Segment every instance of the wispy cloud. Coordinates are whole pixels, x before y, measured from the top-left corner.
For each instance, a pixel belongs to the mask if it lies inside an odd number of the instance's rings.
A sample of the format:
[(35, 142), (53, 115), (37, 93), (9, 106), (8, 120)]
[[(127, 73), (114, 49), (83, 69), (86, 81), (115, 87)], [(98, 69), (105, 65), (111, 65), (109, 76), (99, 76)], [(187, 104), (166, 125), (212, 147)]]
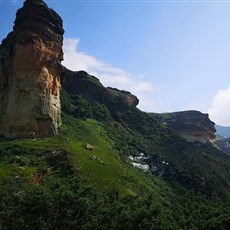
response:
[(106, 86), (109, 86), (129, 91), (135, 95), (140, 99), (140, 108), (144, 110), (148, 110), (153, 107), (153, 101), (150, 95), (154, 90), (153, 85), (149, 82), (144, 80), (142, 76), (138, 76), (128, 73), (121, 69), (108, 64), (106, 62), (99, 60), (92, 56), (86, 53), (78, 51), (78, 47), (80, 40), (68, 38), (64, 40), (64, 47), (63, 45), (64, 53), (64, 58), (63, 65), (72, 70), (85, 70), (90, 74), (95, 76), (99, 78), (102, 83)]
[(212, 104), (211, 107), (208, 112), (210, 116), (211, 119), (216, 123), (220, 125), (226, 126), (230, 126), (230, 87), (226, 88), (228, 89), (219, 90), (213, 98)]

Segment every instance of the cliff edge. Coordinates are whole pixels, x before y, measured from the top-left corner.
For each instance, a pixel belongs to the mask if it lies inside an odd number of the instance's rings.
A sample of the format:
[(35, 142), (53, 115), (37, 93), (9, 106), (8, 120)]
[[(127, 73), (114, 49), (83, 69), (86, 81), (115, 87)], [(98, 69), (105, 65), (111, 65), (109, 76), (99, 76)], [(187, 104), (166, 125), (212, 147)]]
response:
[(198, 111), (192, 110), (190, 111), (186, 111), (169, 113), (159, 114), (152, 114), (152, 116), (162, 123), (163, 123), (173, 130), (179, 135), (180, 135), (190, 142), (194, 142), (197, 141), (202, 143), (211, 142), (215, 139), (215, 134), (216, 130), (215, 127), (215, 123), (210, 120), (208, 114), (205, 114)]
[(62, 20), (58, 14), (47, 6), (42, 0), (26, 0), (22, 8), (17, 11), (16, 18), (13, 30), (2, 42), (0, 46), (0, 134), (8, 138), (30, 138), (57, 135), (58, 128), (61, 124), (60, 91), (60, 86), (61, 62), (63, 58), (62, 44), (64, 31), (62, 25)]

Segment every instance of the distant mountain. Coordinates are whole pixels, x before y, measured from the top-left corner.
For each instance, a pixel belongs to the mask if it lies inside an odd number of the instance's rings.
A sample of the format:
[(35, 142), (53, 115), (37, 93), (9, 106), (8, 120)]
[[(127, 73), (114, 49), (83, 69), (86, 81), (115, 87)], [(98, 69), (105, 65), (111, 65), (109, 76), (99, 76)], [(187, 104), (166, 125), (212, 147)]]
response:
[(216, 138), (216, 143), (218, 146), (220, 150), (229, 155), (230, 155), (230, 127), (221, 126), (219, 125), (215, 125), (215, 127), (217, 131), (216, 130), (216, 134), (217, 140)]
[(216, 134), (217, 136), (221, 136), (225, 138), (226, 138), (230, 137), (230, 127), (223, 126), (217, 125), (215, 125), (216, 130)]
[(230, 138), (221, 138), (223, 139), (218, 139), (216, 142), (220, 150), (225, 153), (229, 155), (230, 155)]

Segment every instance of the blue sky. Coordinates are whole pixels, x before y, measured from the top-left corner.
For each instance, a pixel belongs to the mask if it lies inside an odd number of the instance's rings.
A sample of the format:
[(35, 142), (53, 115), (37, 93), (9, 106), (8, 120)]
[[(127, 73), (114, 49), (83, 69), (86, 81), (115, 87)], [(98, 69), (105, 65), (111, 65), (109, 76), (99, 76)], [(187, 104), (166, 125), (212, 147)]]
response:
[[(47, 0), (46, 3), (63, 17), (65, 32), (65, 40), (64, 45), (65, 59), (63, 64), (69, 68), (75, 70), (83, 69), (98, 77), (104, 85), (129, 90), (140, 98), (139, 108), (146, 111), (157, 112), (168, 112), (195, 109), (210, 114), (211, 119), (216, 123), (230, 126), (230, 31), (229, 27), (230, 21), (230, 1), (115, 1), (83, 1), (73, 0), (69, 1)], [(0, 41), (12, 30), (16, 10), (23, 5), (23, 0), (0, 0), (0, 20), (1, 26)]]

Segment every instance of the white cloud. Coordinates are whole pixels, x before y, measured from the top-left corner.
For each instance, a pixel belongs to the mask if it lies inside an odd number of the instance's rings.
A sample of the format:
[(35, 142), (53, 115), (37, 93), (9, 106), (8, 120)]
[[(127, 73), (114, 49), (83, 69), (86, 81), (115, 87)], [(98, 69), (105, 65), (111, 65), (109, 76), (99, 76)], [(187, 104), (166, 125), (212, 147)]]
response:
[(79, 39), (74, 39), (68, 38), (64, 40), (63, 51), (64, 49), (64, 58), (63, 65), (70, 69), (74, 71), (83, 70), (87, 71), (88, 73), (95, 76), (99, 78), (102, 83), (106, 86), (108, 86), (129, 91), (140, 99), (140, 108), (144, 110), (151, 110), (154, 104), (150, 95), (154, 90), (152, 85), (150, 82), (143, 80), (143, 77), (139, 76), (135, 76), (119, 68), (113, 67), (113, 66), (95, 58), (83, 52), (79, 52), (77, 49), (80, 41)]
[(230, 87), (227, 87), (229, 88), (223, 90), (219, 90), (213, 98), (212, 105), (208, 112), (210, 116), (211, 120), (212, 120), (217, 124), (225, 126), (230, 126)]

